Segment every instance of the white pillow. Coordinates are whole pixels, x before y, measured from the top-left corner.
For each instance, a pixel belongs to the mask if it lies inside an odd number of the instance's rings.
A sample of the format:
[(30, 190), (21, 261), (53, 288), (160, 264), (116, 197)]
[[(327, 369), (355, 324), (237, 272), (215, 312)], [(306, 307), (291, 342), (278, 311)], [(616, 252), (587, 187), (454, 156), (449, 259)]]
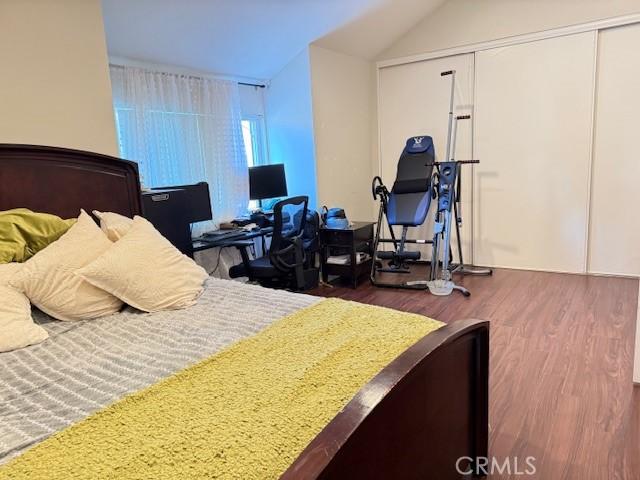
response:
[(102, 230), (111, 241), (115, 242), (127, 234), (133, 223), (132, 219), (116, 213), (110, 212), (102, 212), (95, 210), (92, 212), (100, 221), (100, 226)]
[(195, 304), (203, 289), (203, 285), (208, 276), (205, 270), (179, 251), (144, 218), (136, 216), (129, 232), (117, 242), (112, 244), (111, 248), (93, 262), (76, 272), (78, 276), (97, 287), (111, 293), (133, 307), (148, 312), (184, 308)]
[(8, 285), (9, 281), (23, 265), (18, 263), (0, 264), (0, 353), (39, 343), (48, 338), (48, 333), (40, 326), (34, 323), (31, 314), (31, 305), (26, 296)]
[(96, 318), (118, 312), (122, 306), (122, 302), (117, 298), (74, 275), (75, 271), (93, 261), (113, 245), (88, 214), (82, 211), (76, 223), (59, 239), (24, 263), (23, 267), (10, 282), (11, 286), (24, 293), (34, 305), (54, 318), (70, 321)]

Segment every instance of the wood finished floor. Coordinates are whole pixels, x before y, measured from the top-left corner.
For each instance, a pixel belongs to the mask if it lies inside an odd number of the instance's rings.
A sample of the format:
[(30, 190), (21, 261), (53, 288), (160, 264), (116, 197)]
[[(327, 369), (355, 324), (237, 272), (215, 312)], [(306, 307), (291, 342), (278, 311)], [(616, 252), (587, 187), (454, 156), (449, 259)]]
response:
[[(519, 477), (546, 480), (569, 479), (573, 480), (640, 479), (640, 388), (632, 385), (634, 337), (638, 295), (638, 281), (633, 279), (582, 276), (510, 270), (495, 270), (493, 277), (467, 277), (459, 281), (473, 293), (469, 299), (457, 294), (447, 297), (435, 297), (425, 292), (374, 288), (366, 281), (355, 290), (345, 287), (319, 287), (310, 294), (336, 297), (418, 313), (446, 322), (467, 318), (485, 319), (491, 321), (490, 434), (490, 454), (499, 458), (533, 456), (537, 458), (537, 475)], [(508, 475), (492, 475), (491, 479), (514, 478)]]

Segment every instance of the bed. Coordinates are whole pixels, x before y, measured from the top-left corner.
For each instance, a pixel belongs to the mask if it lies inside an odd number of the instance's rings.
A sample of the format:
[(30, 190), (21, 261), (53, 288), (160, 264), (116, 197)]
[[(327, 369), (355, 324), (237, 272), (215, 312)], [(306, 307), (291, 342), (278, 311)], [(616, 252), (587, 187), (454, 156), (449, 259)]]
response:
[[(0, 388), (14, 403), (6, 402), (0, 409), (0, 418), (10, 410), (23, 420), (19, 427), (0, 429), (0, 463), (21, 455), (25, 450), (119, 398), (136, 391), (265, 328), (276, 319), (315, 304), (319, 298), (220, 280), (211, 279), (198, 305), (187, 310), (143, 315), (130, 309), (120, 314), (121, 323), (104, 320), (69, 323), (53, 322), (41, 313), (35, 319), (49, 331), (50, 339), (42, 345), (0, 355), (0, 364), (13, 365), (12, 374), (0, 374)], [(308, 444), (283, 473), (281, 479), (390, 478), (462, 478), (456, 467), (459, 457), (474, 459), (488, 456), (488, 370), (489, 322), (463, 319), (445, 326), (420, 339), (374, 376)], [(0, 210), (22, 207), (66, 217), (76, 216), (79, 209), (111, 211), (131, 217), (141, 213), (138, 171), (135, 163), (93, 153), (43, 146), (0, 144)], [(74, 403), (74, 388), (95, 388), (92, 402)], [(48, 397), (28, 397), (35, 381), (52, 389)], [(128, 352), (121, 364), (108, 367), (112, 351)], [(56, 412), (51, 403), (61, 402), (67, 406)], [(28, 400), (29, 408), (21, 407), (21, 394)], [(54, 410), (57, 418), (42, 420)]]

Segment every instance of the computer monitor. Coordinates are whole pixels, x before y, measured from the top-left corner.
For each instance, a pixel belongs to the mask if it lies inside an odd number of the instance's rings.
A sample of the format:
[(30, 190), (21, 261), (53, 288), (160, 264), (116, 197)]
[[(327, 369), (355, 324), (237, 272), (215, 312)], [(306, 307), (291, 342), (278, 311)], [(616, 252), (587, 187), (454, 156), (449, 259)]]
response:
[(249, 167), (249, 174), (250, 200), (259, 200), (283, 197), (288, 196), (285, 173), (285, 169), (283, 164), (274, 164), (270, 165)]

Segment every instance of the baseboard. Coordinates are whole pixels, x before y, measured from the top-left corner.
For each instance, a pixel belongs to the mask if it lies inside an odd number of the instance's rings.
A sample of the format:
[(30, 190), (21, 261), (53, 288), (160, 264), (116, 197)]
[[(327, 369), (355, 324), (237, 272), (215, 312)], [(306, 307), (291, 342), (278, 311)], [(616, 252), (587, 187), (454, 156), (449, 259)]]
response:
[(619, 278), (640, 279), (640, 275), (621, 274), (597, 272), (578, 272), (558, 270), (543, 269), (528, 267), (519, 267), (496, 265), (474, 265), (473, 266), (499, 269), (512, 270), (527, 271), (543, 273), (563, 274), (585, 276)]
[(592, 272), (594, 271), (586, 273), (589, 274), (587, 275), (602, 277), (628, 278), (633, 279), (640, 279), (640, 274), (635, 274), (637, 275), (631, 274), (616, 273), (598, 272)]

